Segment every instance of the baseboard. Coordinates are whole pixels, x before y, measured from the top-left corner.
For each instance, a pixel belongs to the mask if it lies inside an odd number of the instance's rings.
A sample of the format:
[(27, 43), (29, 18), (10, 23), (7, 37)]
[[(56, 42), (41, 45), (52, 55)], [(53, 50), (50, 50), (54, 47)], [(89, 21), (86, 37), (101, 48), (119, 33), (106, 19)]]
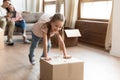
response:
[(112, 55), (118, 57), (120, 57), (120, 51), (115, 51), (111, 50), (110, 53)]

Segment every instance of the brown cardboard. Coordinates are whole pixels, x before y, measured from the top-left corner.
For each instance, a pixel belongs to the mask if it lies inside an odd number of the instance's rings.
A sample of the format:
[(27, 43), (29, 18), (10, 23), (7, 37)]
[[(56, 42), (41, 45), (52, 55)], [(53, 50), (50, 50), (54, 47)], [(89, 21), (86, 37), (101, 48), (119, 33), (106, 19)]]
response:
[(0, 27), (0, 49), (3, 49), (4, 47), (4, 32)]
[(65, 29), (65, 34), (66, 32), (67, 37), (81, 37), (81, 35), (79, 29)]
[(45, 59), (40, 59), (40, 80), (83, 80), (84, 68), (84, 62), (78, 59), (74, 58), (68, 59), (63, 59), (62, 57), (59, 57), (55, 58), (51, 58), (53, 59), (49, 61), (43, 60)]

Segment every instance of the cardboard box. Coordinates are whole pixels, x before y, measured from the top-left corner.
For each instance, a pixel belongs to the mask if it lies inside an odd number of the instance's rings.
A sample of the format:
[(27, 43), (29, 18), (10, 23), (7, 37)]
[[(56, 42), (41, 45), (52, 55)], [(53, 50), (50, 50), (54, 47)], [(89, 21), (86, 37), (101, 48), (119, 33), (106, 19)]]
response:
[(66, 32), (67, 37), (81, 37), (81, 35), (79, 29), (65, 29), (65, 34)]
[(78, 59), (74, 58), (68, 59), (64, 59), (61, 57), (57, 57), (55, 58), (51, 58), (53, 59), (49, 61), (43, 60), (45, 59), (40, 59), (40, 80), (83, 80), (84, 76), (83, 78), (84, 74), (84, 62)]
[(0, 49), (3, 49), (4, 47), (4, 32), (0, 27)]

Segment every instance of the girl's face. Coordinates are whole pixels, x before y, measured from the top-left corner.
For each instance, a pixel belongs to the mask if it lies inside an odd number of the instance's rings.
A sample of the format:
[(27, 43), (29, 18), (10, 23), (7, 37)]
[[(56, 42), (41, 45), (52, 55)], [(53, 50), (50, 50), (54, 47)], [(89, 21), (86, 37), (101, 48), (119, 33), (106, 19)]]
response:
[(14, 7), (11, 5), (9, 5), (8, 8), (10, 11), (14, 11)]
[(63, 25), (64, 22), (59, 20), (58, 20), (54, 22), (51, 22), (52, 30), (53, 31), (58, 31), (62, 29)]

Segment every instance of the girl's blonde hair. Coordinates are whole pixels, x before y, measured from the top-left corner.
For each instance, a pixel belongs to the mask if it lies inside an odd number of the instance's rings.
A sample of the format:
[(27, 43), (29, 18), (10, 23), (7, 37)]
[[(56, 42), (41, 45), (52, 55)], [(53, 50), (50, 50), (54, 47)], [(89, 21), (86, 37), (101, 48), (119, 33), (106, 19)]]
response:
[(64, 16), (62, 14), (58, 13), (55, 14), (51, 17), (49, 22), (46, 24), (48, 24), (47, 28), (48, 26), (48, 33), (47, 31), (48, 40), (50, 38), (50, 34), (51, 28), (50, 22), (54, 22), (58, 20), (64, 22), (65, 20)]
[(58, 13), (54, 14), (50, 19), (50, 22), (55, 22), (56, 20), (65, 21), (65, 20), (64, 16), (60, 13)]

